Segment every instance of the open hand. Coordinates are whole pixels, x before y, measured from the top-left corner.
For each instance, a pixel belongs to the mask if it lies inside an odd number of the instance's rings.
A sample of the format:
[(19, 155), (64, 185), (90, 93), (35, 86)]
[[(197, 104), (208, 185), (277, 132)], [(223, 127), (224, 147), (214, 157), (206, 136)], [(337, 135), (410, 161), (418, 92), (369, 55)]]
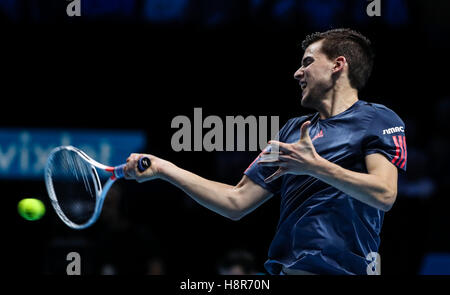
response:
[[(309, 129), (310, 121), (305, 121), (300, 128), (300, 137), (299, 141), (290, 144), (272, 140), (268, 142), (278, 151), (278, 155), (275, 159), (261, 160), (257, 164), (268, 167), (279, 167), (277, 171), (265, 179), (265, 183), (270, 182), (286, 174), (307, 175), (311, 175), (321, 158), (316, 151), (309, 135)], [(274, 152), (264, 150), (263, 155), (267, 155)]]

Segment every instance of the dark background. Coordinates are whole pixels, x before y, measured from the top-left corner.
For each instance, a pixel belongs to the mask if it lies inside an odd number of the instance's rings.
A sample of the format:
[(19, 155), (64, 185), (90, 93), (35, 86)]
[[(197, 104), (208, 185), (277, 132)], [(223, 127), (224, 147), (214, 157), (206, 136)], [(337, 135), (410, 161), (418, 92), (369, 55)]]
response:
[[(259, 152), (173, 152), (170, 143), (174, 130), (169, 126), (176, 115), (185, 115), (193, 119), (193, 107), (203, 107), (203, 116), (279, 116), (281, 126), (290, 118), (312, 112), (300, 107), (300, 90), (293, 76), (300, 63), (303, 52), (299, 46), (306, 34), (336, 27), (350, 27), (363, 33), (372, 41), (376, 52), (374, 72), (366, 88), (360, 94), (361, 99), (383, 104), (394, 110), (405, 122), (408, 147), (408, 172), (400, 176), (398, 198), (393, 208), (385, 215), (380, 248), (383, 274), (421, 274), (425, 259), (429, 253), (450, 254), (449, 188), (450, 178), (448, 166), (450, 98), (448, 89), (450, 8), (448, 1), (382, 1), (382, 16), (369, 18), (366, 13), (367, 1), (153, 1), (82, 1), (82, 16), (69, 18), (65, 11), (67, 1), (1, 1), (0, 12), (1, 49), (1, 100), (3, 104), (0, 126), (27, 128), (98, 128), (112, 130), (144, 129), (148, 136), (147, 152), (169, 160), (181, 167), (212, 180), (235, 184)], [(200, 206), (179, 190), (159, 180), (142, 184), (123, 181), (116, 183), (111, 203), (95, 225), (85, 231), (74, 231), (63, 225), (52, 210), (43, 181), (23, 181), (4, 179), (0, 181), (2, 188), (7, 250), (5, 258), (12, 273), (64, 274), (67, 263), (64, 256), (71, 251), (81, 252), (83, 273), (105, 273), (105, 265), (112, 265), (117, 273), (140, 274), (149, 273), (148, 263), (158, 261), (165, 274), (209, 274), (218, 272), (218, 263), (233, 249), (245, 250), (254, 256), (256, 271), (264, 273), (263, 264), (278, 222), (279, 196), (275, 197), (238, 222), (228, 220)], [(17, 214), (17, 202), (25, 196), (33, 196), (44, 201), (48, 210), (43, 219), (33, 222), (26, 221)]]

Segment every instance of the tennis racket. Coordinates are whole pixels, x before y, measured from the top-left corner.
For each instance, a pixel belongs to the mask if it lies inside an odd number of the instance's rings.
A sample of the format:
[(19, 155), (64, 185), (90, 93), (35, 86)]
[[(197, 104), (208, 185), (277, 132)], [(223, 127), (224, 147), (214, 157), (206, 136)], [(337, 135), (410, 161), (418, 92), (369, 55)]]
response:
[[(71, 146), (60, 146), (51, 151), (47, 160), (45, 171), (45, 180), (47, 191), (53, 206), (57, 214), (65, 224), (74, 229), (83, 229), (88, 227), (95, 223), (101, 212), (103, 203), (110, 188), (116, 180), (124, 177), (124, 170), (125, 164), (113, 167), (104, 165), (94, 160), (78, 148)], [(138, 160), (138, 170), (143, 173), (151, 164), (149, 157), (144, 157)], [(109, 178), (102, 187), (100, 179)]]

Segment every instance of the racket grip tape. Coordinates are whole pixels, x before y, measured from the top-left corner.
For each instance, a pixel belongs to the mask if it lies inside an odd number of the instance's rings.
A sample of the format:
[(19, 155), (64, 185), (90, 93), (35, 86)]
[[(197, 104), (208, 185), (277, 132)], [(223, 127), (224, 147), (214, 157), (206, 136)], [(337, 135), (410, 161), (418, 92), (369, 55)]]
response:
[(123, 164), (115, 167), (114, 168), (112, 172), (113, 174), (112, 178), (115, 179), (119, 179), (124, 177), (124, 168), (126, 165), (127, 164)]

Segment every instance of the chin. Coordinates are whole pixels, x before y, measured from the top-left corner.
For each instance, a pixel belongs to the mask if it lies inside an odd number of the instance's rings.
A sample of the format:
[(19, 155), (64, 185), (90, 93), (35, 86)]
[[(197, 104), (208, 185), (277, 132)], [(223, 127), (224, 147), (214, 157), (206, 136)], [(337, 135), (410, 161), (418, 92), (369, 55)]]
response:
[(308, 95), (304, 95), (306, 96), (302, 96), (301, 101), (301, 106), (304, 107), (308, 108), (311, 107), (310, 98)]

